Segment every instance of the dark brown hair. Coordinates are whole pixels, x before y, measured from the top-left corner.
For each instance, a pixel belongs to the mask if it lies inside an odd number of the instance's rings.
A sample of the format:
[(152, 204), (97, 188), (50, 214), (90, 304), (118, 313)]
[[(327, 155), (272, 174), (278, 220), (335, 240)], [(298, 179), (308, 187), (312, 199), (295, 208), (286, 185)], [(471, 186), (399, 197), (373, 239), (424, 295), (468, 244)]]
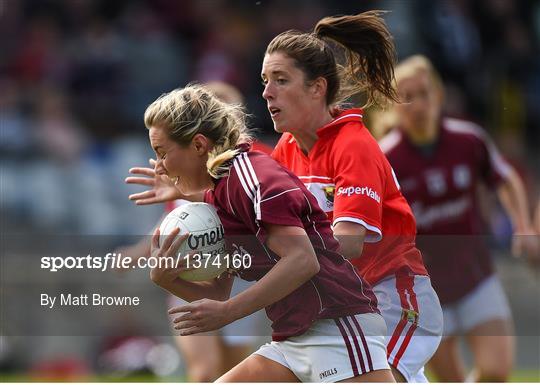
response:
[(381, 11), (370, 11), (355, 15), (325, 17), (318, 22), (314, 29), (313, 33), (304, 33), (293, 30), (284, 32), (275, 37), (267, 47), (266, 54), (277, 52), (282, 52), (294, 59), (295, 63), (304, 73), (308, 82), (323, 76), (327, 81), (327, 104), (330, 105), (342, 102), (351, 96), (362, 92), (366, 92), (366, 106), (380, 103), (380, 95), (397, 103), (398, 97), (393, 86), (394, 68), (396, 57), (392, 37), (380, 15)]

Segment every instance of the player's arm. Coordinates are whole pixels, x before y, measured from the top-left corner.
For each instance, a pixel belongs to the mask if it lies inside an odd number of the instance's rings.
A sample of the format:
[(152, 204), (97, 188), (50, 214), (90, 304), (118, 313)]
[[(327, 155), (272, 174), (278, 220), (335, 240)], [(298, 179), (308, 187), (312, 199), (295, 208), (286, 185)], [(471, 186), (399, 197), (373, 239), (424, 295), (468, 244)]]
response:
[(510, 218), (513, 226), (512, 253), (516, 256), (526, 256), (535, 264), (539, 257), (539, 248), (538, 239), (532, 226), (531, 218), (531, 214), (528, 207), (527, 198), (523, 183), (517, 172), (505, 161), (492, 141), (482, 130), (478, 130), (477, 138), (479, 139), (477, 153), (481, 154), (480, 163), (481, 174), (485, 183), (489, 186), (496, 188), (497, 194), (505, 211)]
[(538, 235), (540, 236), (540, 198), (537, 202), (534, 217), (534, 227), (537, 234)]
[(535, 235), (530, 216), (525, 189), (520, 177), (514, 169), (510, 169), (502, 182), (498, 187), (497, 192), (500, 200), (513, 225), (514, 238), (513, 240), (512, 251), (515, 256), (537, 257), (539, 252), (538, 238)]
[(204, 299), (193, 303), (171, 309), (169, 314), (179, 314), (173, 321), (176, 330), (180, 330), (182, 335), (189, 335), (219, 329), (225, 325), (250, 314), (282, 299), (303, 284), (319, 271), (319, 264), (311, 243), (303, 228), (293, 226), (273, 225), (268, 224), (264, 226), (267, 232), (266, 245), (281, 258), (257, 283), (248, 289), (224, 302)]
[(234, 278), (228, 274), (223, 274), (218, 277), (208, 281), (193, 282), (182, 280), (179, 276), (180, 273), (190, 269), (183, 265), (187, 259), (180, 260), (178, 264), (172, 266), (168, 261), (172, 260), (177, 261), (178, 251), (181, 245), (187, 238), (190, 234), (184, 234), (175, 239), (179, 232), (179, 228), (176, 229), (166, 238), (161, 247), (159, 245), (159, 227), (154, 233), (152, 240), (152, 257), (159, 261), (156, 267), (151, 269), (150, 276), (154, 283), (178, 297), (190, 302), (205, 298), (223, 302), (229, 298)]
[(360, 224), (347, 221), (342, 221), (335, 224), (333, 231), (335, 238), (339, 241), (340, 247), (340, 253), (347, 259), (359, 258), (362, 254), (364, 242), (366, 234), (366, 228)]
[(231, 298), (227, 302), (233, 319), (238, 319), (244, 317), (280, 300), (295, 290), (319, 272), (319, 263), (311, 243), (304, 229), (299, 227), (268, 224), (264, 225), (267, 232), (266, 245), (281, 258), (278, 261), (267, 274), (262, 277), (258, 282), (243, 292)]
[[(366, 191), (367, 188), (379, 197), (383, 196), (386, 177), (381, 159), (383, 156), (377, 144), (360, 137), (348, 135), (340, 138), (334, 142), (332, 161), (335, 172), (335, 186), (333, 219), (333, 234), (340, 244), (340, 253), (348, 259), (361, 258), (364, 242), (378, 242), (382, 237), (381, 225), (382, 221), (382, 204), (380, 198), (376, 199), (370, 197)], [(362, 147), (362, 151), (353, 150)]]
[[(143, 236), (137, 243), (129, 245), (122, 246), (116, 249), (115, 253), (120, 256), (121, 260), (128, 258), (130, 262), (129, 267), (137, 266), (137, 261), (141, 259), (146, 258), (150, 256), (151, 246), (151, 242), (148, 236)], [(123, 267), (117, 270), (127, 270)]]

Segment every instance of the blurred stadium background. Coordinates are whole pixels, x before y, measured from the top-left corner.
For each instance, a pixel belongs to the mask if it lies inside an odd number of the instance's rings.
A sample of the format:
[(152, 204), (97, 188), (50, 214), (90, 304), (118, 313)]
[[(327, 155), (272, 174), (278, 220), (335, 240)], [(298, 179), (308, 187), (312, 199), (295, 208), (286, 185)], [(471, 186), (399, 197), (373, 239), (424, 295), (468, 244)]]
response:
[[(238, 87), (246, 97), (248, 111), (253, 114), (252, 125), (259, 128), (259, 136), (271, 146), (276, 140), (261, 92), (259, 71), (266, 44), (278, 33), (291, 28), (309, 30), (324, 15), (356, 13), (370, 9), (390, 10), (385, 18), (394, 36), (399, 58), (421, 52), (433, 60), (447, 84), (445, 109), (449, 115), (468, 118), (481, 124), (492, 135), (505, 156), (523, 176), (533, 206), (540, 197), (540, 1), (485, 0), (333, 1), (312, 0), (284, 1), (64, 0), (0, 0), (0, 29), (2, 58), (0, 64), (0, 167), (2, 235), (57, 233), (116, 235), (125, 236), (146, 234), (162, 213), (163, 207), (135, 207), (126, 196), (141, 189), (123, 184), (129, 166), (144, 165), (152, 154), (141, 117), (147, 104), (164, 92), (192, 81), (224, 80)], [(493, 200), (486, 200), (486, 217), (494, 235), (493, 245), (498, 266), (513, 306), (518, 338), (516, 379), (540, 381), (540, 339), (538, 331), (540, 299), (538, 278), (506, 253), (512, 228)], [(17, 380), (16, 373), (74, 373), (83, 376), (116, 374), (108, 365), (98, 365), (97, 338), (71, 337), (30, 338), (6, 336), (0, 340), (0, 375)], [(175, 355), (170, 338), (158, 339), (134, 339), (123, 354), (127, 362), (143, 350), (162, 349), (161, 354)], [(172, 359), (168, 369), (154, 370), (157, 376), (181, 375), (181, 361)], [(157, 301), (164, 300), (156, 290)]]

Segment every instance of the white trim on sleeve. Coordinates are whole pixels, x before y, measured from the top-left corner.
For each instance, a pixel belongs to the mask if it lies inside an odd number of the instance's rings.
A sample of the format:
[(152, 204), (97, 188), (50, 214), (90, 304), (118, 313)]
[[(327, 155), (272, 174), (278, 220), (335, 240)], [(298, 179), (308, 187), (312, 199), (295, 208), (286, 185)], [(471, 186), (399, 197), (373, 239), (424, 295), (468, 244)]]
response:
[(373, 233), (367, 233), (365, 238), (365, 242), (370, 243), (374, 243), (379, 242), (382, 238), (382, 233), (380, 229), (374, 226), (371, 226), (361, 219), (352, 217), (340, 217), (333, 220), (333, 226), (340, 222), (345, 222), (343, 221), (351, 222), (359, 224), (363, 226), (368, 230)]

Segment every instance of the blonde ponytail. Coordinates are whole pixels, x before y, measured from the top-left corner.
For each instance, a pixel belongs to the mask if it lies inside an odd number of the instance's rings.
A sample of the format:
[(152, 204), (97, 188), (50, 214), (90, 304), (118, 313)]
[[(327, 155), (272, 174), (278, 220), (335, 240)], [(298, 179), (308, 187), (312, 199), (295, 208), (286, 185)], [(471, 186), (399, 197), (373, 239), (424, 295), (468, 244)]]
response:
[(237, 145), (251, 142), (252, 138), (248, 132), (246, 125), (246, 115), (241, 106), (220, 101), (214, 94), (205, 87), (197, 84), (192, 84), (181, 89), (177, 89), (161, 96), (146, 109), (144, 117), (145, 126), (149, 128), (156, 125), (160, 125), (168, 129), (169, 137), (182, 146), (187, 146), (196, 134), (201, 134), (208, 138), (212, 141), (213, 147), (208, 153), (207, 170), (212, 177), (219, 178), (225, 175), (229, 168), (226, 162), (238, 154)]

